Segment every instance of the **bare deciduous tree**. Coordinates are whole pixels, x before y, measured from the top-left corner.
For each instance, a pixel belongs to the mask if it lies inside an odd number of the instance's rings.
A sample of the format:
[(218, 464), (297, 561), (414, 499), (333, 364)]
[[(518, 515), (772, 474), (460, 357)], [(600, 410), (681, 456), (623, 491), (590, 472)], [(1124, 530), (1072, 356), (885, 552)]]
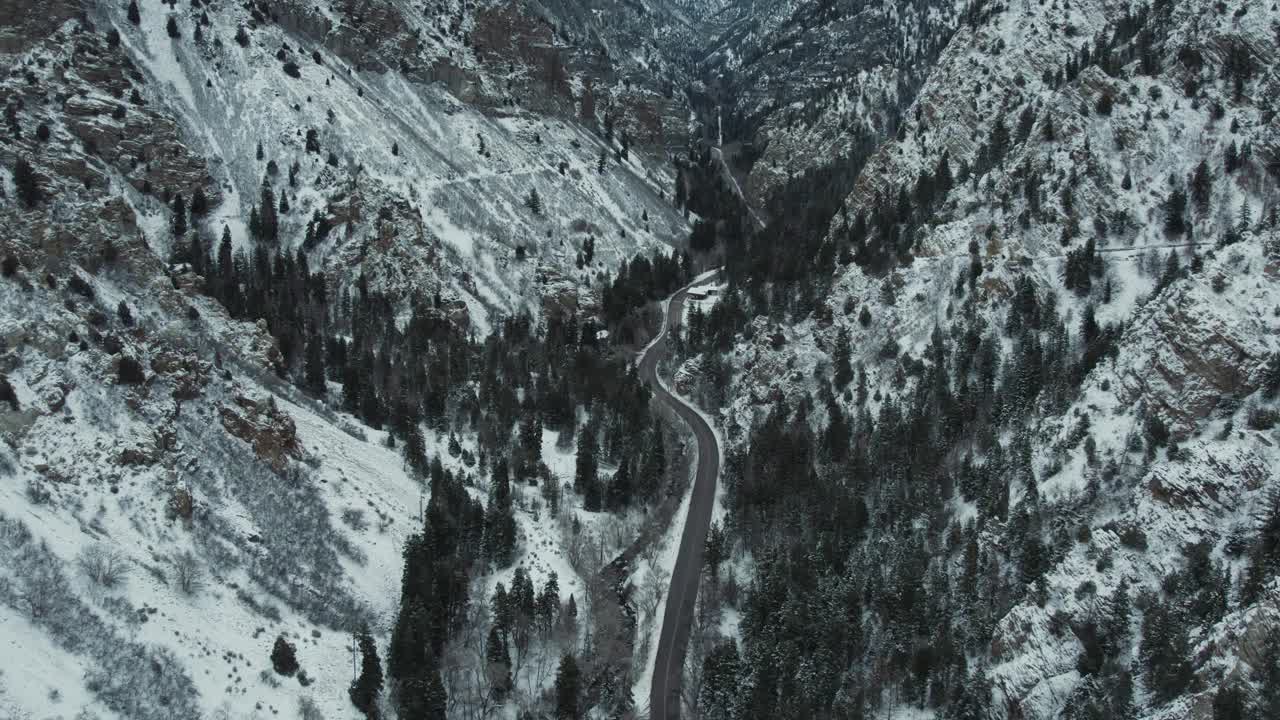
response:
[(119, 586), (126, 580), (130, 568), (128, 559), (123, 553), (102, 543), (95, 543), (84, 548), (79, 555), (78, 564), (81, 570), (95, 583), (103, 587), (112, 588)]
[(187, 595), (196, 594), (204, 584), (204, 571), (197, 557), (187, 549), (172, 556), (170, 561), (174, 568), (175, 579), (180, 590)]

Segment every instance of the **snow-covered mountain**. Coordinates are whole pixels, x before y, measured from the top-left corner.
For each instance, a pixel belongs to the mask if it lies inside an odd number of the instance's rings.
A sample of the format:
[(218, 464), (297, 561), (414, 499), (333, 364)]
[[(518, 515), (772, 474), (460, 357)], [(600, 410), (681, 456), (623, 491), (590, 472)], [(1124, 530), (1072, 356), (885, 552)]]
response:
[[(745, 706), (708, 689), (707, 712), (758, 712), (769, 693), (833, 714), (919, 712), (950, 717), (1217, 717), (1233, 693), (1265, 717), (1267, 678), (1277, 660), (1262, 638), (1275, 633), (1275, 566), (1264, 560), (1275, 526), (1274, 396), (1280, 364), (1276, 341), (1277, 161), (1275, 8), (1254, 3), (976, 3), (957, 16), (958, 25), (891, 138), (866, 157), (814, 239), (786, 231), (797, 202), (831, 193), (822, 175), (798, 186), (764, 242), (747, 243), (740, 292), (707, 317), (703, 353), (685, 369), (705, 378), (708, 403), (723, 398), (722, 421), (741, 459), (728, 479), (726, 522), (738, 539), (735, 573), (755, 582), (746, 602), (723, 604), (745, 641), (733, 692)], [(826, 491), (855, 498), (859, 510), (837, 515), (856, 530), (796, 532), (787, 512), (822, 516)], [(839, 630), (801, 609), (850, 601), (856, 618)], [(796, 476), (811, 478), (792, 492), (817, 498), (786, 503), (759, 486)], [(806, 659), (819, 652), (850, 653), (817, 676)], [(712, 633), (699, 674), (724, 668)], [(746, 327), (730, 341), (718, 325), (736, 312)], [(788, 632), (804, 621), (817, 624), (816, 639)], [(782, 462), (759, 453), (762, 444), (785, 447)], [(864, 588), (854, 601), (839, 593), (843, 582)]]
[[(272, 254), (295, 261), (340, 309), (374, 293), (406, 322), (427, 307), (459, 334), (483, 340), (500, 321), (522, 314), (588, 315), (598, 306), (601, 281), (624, 261), (681, 242), (687, 220), (673, 204), (667, 146), (683, 146), (687, 114), (634, 53), (573, 4), (539, 9), (520, 3), (209, 3), (12, 3), (1, 12), (5, 127), (0, 147), (3, 367), (7, 403), (0, 408), (5, 540), (0, 715), (7, 717), (264, 717), (306, 706), (334, 718), (356, 714), (347, 695), (354, 623), (364, 618), (384, 643), (398, 611), (401, 554), (429, 495), (387, 436), (336, 407), (319, 403), (282, 380), (302, 373), (301, 345), (289, 348), (253, 307), (228, 312), (216, 298), (216, 274)], [(522, 504), (520, 563), (540, 586), (556, 570), (563, 595), (585, 601), (584, 580), (565, 562), (560, 517)], [(487, 467), (475, 468), (476, 440), (463, 434), (461, 455), (440, 432), (427, 430), (426, 452), (485, 487)], [(305, 676), (276, 679), (267, 656), (277, 635), (293, 641)], [(545, 460), (556, 483), (572, 477), (572, 461), (549, 432)], [(511, 582), (510, 568), (484, 583)], [(125, 380), (135, 360), (142, 377)]]
[[(638, 310), (668, 278), (630, 258), (692, 248), (696, 264), (725, 264), (727, 281), (691, 304), (675, 383), (718, 419), (726, 467), (683, 689), (689, 717), (1218, 718), (1233, 696), (1264, 718), (1277, 622), (1280, 324), (1279, 12), (1271, 2), (724, 0), (340, 0), (334, 2), (14, 0), (0, 9), (0, 642), (0, 716), (43, 718), (359, 717), (348, 687), (361, 670), (351, 632), (366, 622), (384, 658), (403, 656), (409, 558), (436, 495), (476, 500), (489, 555), (500, 453), (513, 463), (505, 504), (516, 537), (510, 558), (461, 573), (464, 612), (432, 668), (449, 692), (449, 717), (542, 717), (558, 711), (562, 649), (589, 668), (579, 696), (595, 717), (642, 717), (648, 698), (621, 701), (620, 676), (642, 691), (679, 528), (647, 527), (678, 505), (685, 446), (642, 412), (624, 361), (651, 330)], [(515, 589), (516, 571), (583, 607), (575, 623), (547, 621), (533, 649), (508, 650), (497, 586)], [(603, 627), (602, 559), (649, 535), (667, 539), (631, 572), (641, 626)], [(613, 512), (590, 510), (580, 484), (586, 435), (601, 442), (600, 478), (653, 476), (664, 500)], [(272, 670), (274, 640), (293, 644), (303, 675)], [(411, 683), (389, 675), (381, 712), (395, 716)], [(610, 664), (633, 651), (631, 673)]]

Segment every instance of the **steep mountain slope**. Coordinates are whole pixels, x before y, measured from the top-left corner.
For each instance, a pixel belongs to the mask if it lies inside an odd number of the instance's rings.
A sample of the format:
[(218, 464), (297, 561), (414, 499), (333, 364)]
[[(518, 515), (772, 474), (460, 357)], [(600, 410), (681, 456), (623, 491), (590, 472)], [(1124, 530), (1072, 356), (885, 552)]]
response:
[[(952, 717), (1207, 717), (1219, 691), (1239, 686), (1253, 703), (1276, 659), (1261, 640), (1274, 630), (1274, 565), (1268, 558), (1275, 518), (1274, 391), (1277, 224), (1276, 8), (1249, 3), (1155, 3), (1151, 5), (982, 3), (968, 10), (894, 137), (872, 154), (818, 247), (817, 274), (795, 281), (788, 249), (748, 242), (736, 272), (740, 287), (699, 336), (708, 399), (727, 398), (722, 420), (739, 457), (729, 463), (728, 519), (753, 589), (726, 613), (742, 618), (742, 658), (716, 653), (714, 630), (690, 672), (704, 682), (703, 717), (750, 717), (759, 712), (852, 714), (910, 704)], [(830, 626), (824, 603), (849, 603), (847, 626)], [(823, 654), (842, 674), (816, 677), (811, 657)], [(720, 324), (746, 329), (730, 342)], [(813, 531), (793, 525), (797, 512)]]
[[(425, 468), (406, 465), (399, 395), (408, 384), (385, 368), (411, 341), (388, 336), (356, 408), (351, 379), (311, 371), (381, 336), (382, 310), (431, 357), (479, 353), (465, 344), (519, 314), (572, 327), (598, 312), (602, 280), (635, 254), (660, 253), (686, 233), (686, 220), (665, 198), (674, 184), (663, 146), (684, 135), (674, 101), (626, 76), (641, 65), (630, 56), (604, 61), (554, 35), (551, 25), (571, 23), (515, 3), (336, 3), (322, 9), (306, 3), (183, 3), (10, 3), (2, 14), (4, 137), (0, 139), (1, 385), (5, 625), (0, 707), (6, 717), (258, 717), (312, 707), (330, 718), (356, 715), (347, 691), (354, 631), (366, 621), (384, 652), (399, 609), (402, 551), (422, 525)], [(558, 575), (556, 607), (573, 596), (586, 603), (586, 582), (564, 555), (589, 540), (604, 553), (607, 516), (566, 500), (564, 515), (543, 510), (539, 491), (522, 483), (514, 492), (514, 557), (476, 581), (480, 608), (517, 563), (540, 588)], [(439, 419), (423, 425), (424, 450), (465, 492), (484, 498), (492, 471), (476, 426), (460, 427), (452, 442)], [(461, 644), (448, 683), (454, 708), (489, 702), (477, 660)], [(573, 460), (547, 431), (543, 483), (557, 487), (573, 475)], [(293, 644), (304, 675), (278, 676), (266, 661), (277, 636)], [(465, 415), (479, 390), (462, 380), (434, 392), (453, 415)], [(538, 696), (549, 678), (527, 668), (517, 682)], [(268, 299), (252, 287), (276, 282)]]
[(951, 2), (890, 3), (843, 0), (836, 2), (797, 2), (793, 0), (772, 0), (752, 3), (732, 3), (705, 21), (717, 34), (699, 68), (711, 84), (711, 98), (718, 103), (716, 125), (708, 129), (711, 137), (723, 137), (735, 153), (734, 162), (747, 175), (743, 187), (754, 205), (765, 207), (790, 180), (811, 170), (840, 164), (856, 153), (861, 135), (879, 138), (896, 130), (902, 115), (956, 25), (959, 6)]

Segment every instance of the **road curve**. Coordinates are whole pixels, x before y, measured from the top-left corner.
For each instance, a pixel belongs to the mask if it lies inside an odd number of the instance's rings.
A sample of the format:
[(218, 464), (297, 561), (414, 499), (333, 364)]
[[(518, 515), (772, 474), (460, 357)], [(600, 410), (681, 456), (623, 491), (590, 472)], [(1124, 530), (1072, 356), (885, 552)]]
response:
[(673, 720), (680, 717), (680, 693), (683, 663), (690, 636), (707, 535), (710, 527), (721, 452), (712, 428), (692, 406), (671, 392), (658, 377), (658, 366), (670, 354), (668, 331), (679, 324), (690, 288), (714, 280), (713, 274), (683, 288), (670, 298), (660, 335), (646, 349), (639, 363), (639, 376), (652, 390), (656, 401), (669, 408), (691, 428), (697, 441), (697, 470), (676, 561), (672, 573), (658, 645), (649, 701), (650, 720)]

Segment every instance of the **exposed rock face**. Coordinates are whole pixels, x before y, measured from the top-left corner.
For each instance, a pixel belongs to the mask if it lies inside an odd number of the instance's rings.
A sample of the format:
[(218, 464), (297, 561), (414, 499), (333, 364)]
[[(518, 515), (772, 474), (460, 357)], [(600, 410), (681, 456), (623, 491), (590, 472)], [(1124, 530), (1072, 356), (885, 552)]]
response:
[(228, 433), (250, 444), (258, 456), (279, 474), (284, 474), (288, 469), (291, 460), (301, 460), (302, 450), (298, 442), (295, 424), (290, 416), (277, 408), (273, 399), (256, 400), (243, 396), (236, 396), (232, 406), (223, 405), (219, 409), (221, 423)]
[(0, 0), (0, 54), (19, 53), (24, 52), (67, 20), (76, 16), (83, 11), (82, 0), (52, 0), (40, 3), (38, 11), (33, 11), (31, 3), (26, 0)]
[(197, 397), (209, 381), (209, 375), (212, 370), (212, 363), (201, 360), (193, 353), (188, 351), (164, 350), (151, 358), (151, 367), (156, 373), (170, 377), (174, 385), (173, 396), (179, 400), (187, 400)]
[[(1142, 402), (1167, 423), (1176, 437), (1184, 437), (1220, 409), (1232, 413), (1242, 399), (1260, 388), (1264, 366), (1271, 349), (1267, 340), (1275, 323), (1265, 299), (1280, 291), (1276, 278), (1266, 273), (1250, 272), (1250, 277), (1261, 278), (1253, 283), (1241, 282), (1225, 286), (1221, 294), (1203, 285), (1180, 288), (1142, 310), (1129, 334), (1139, 343), (1137, 351), (1124, 356), (1119, 394), (1124, 402)], [(1266, 262), (1257, 249), (1265, 240), (1260, 236), (1251, 251), (1224, 251), (1240, 259), (1228, 258), (1215, 272), (1232, 275), (1258, 269)]]

